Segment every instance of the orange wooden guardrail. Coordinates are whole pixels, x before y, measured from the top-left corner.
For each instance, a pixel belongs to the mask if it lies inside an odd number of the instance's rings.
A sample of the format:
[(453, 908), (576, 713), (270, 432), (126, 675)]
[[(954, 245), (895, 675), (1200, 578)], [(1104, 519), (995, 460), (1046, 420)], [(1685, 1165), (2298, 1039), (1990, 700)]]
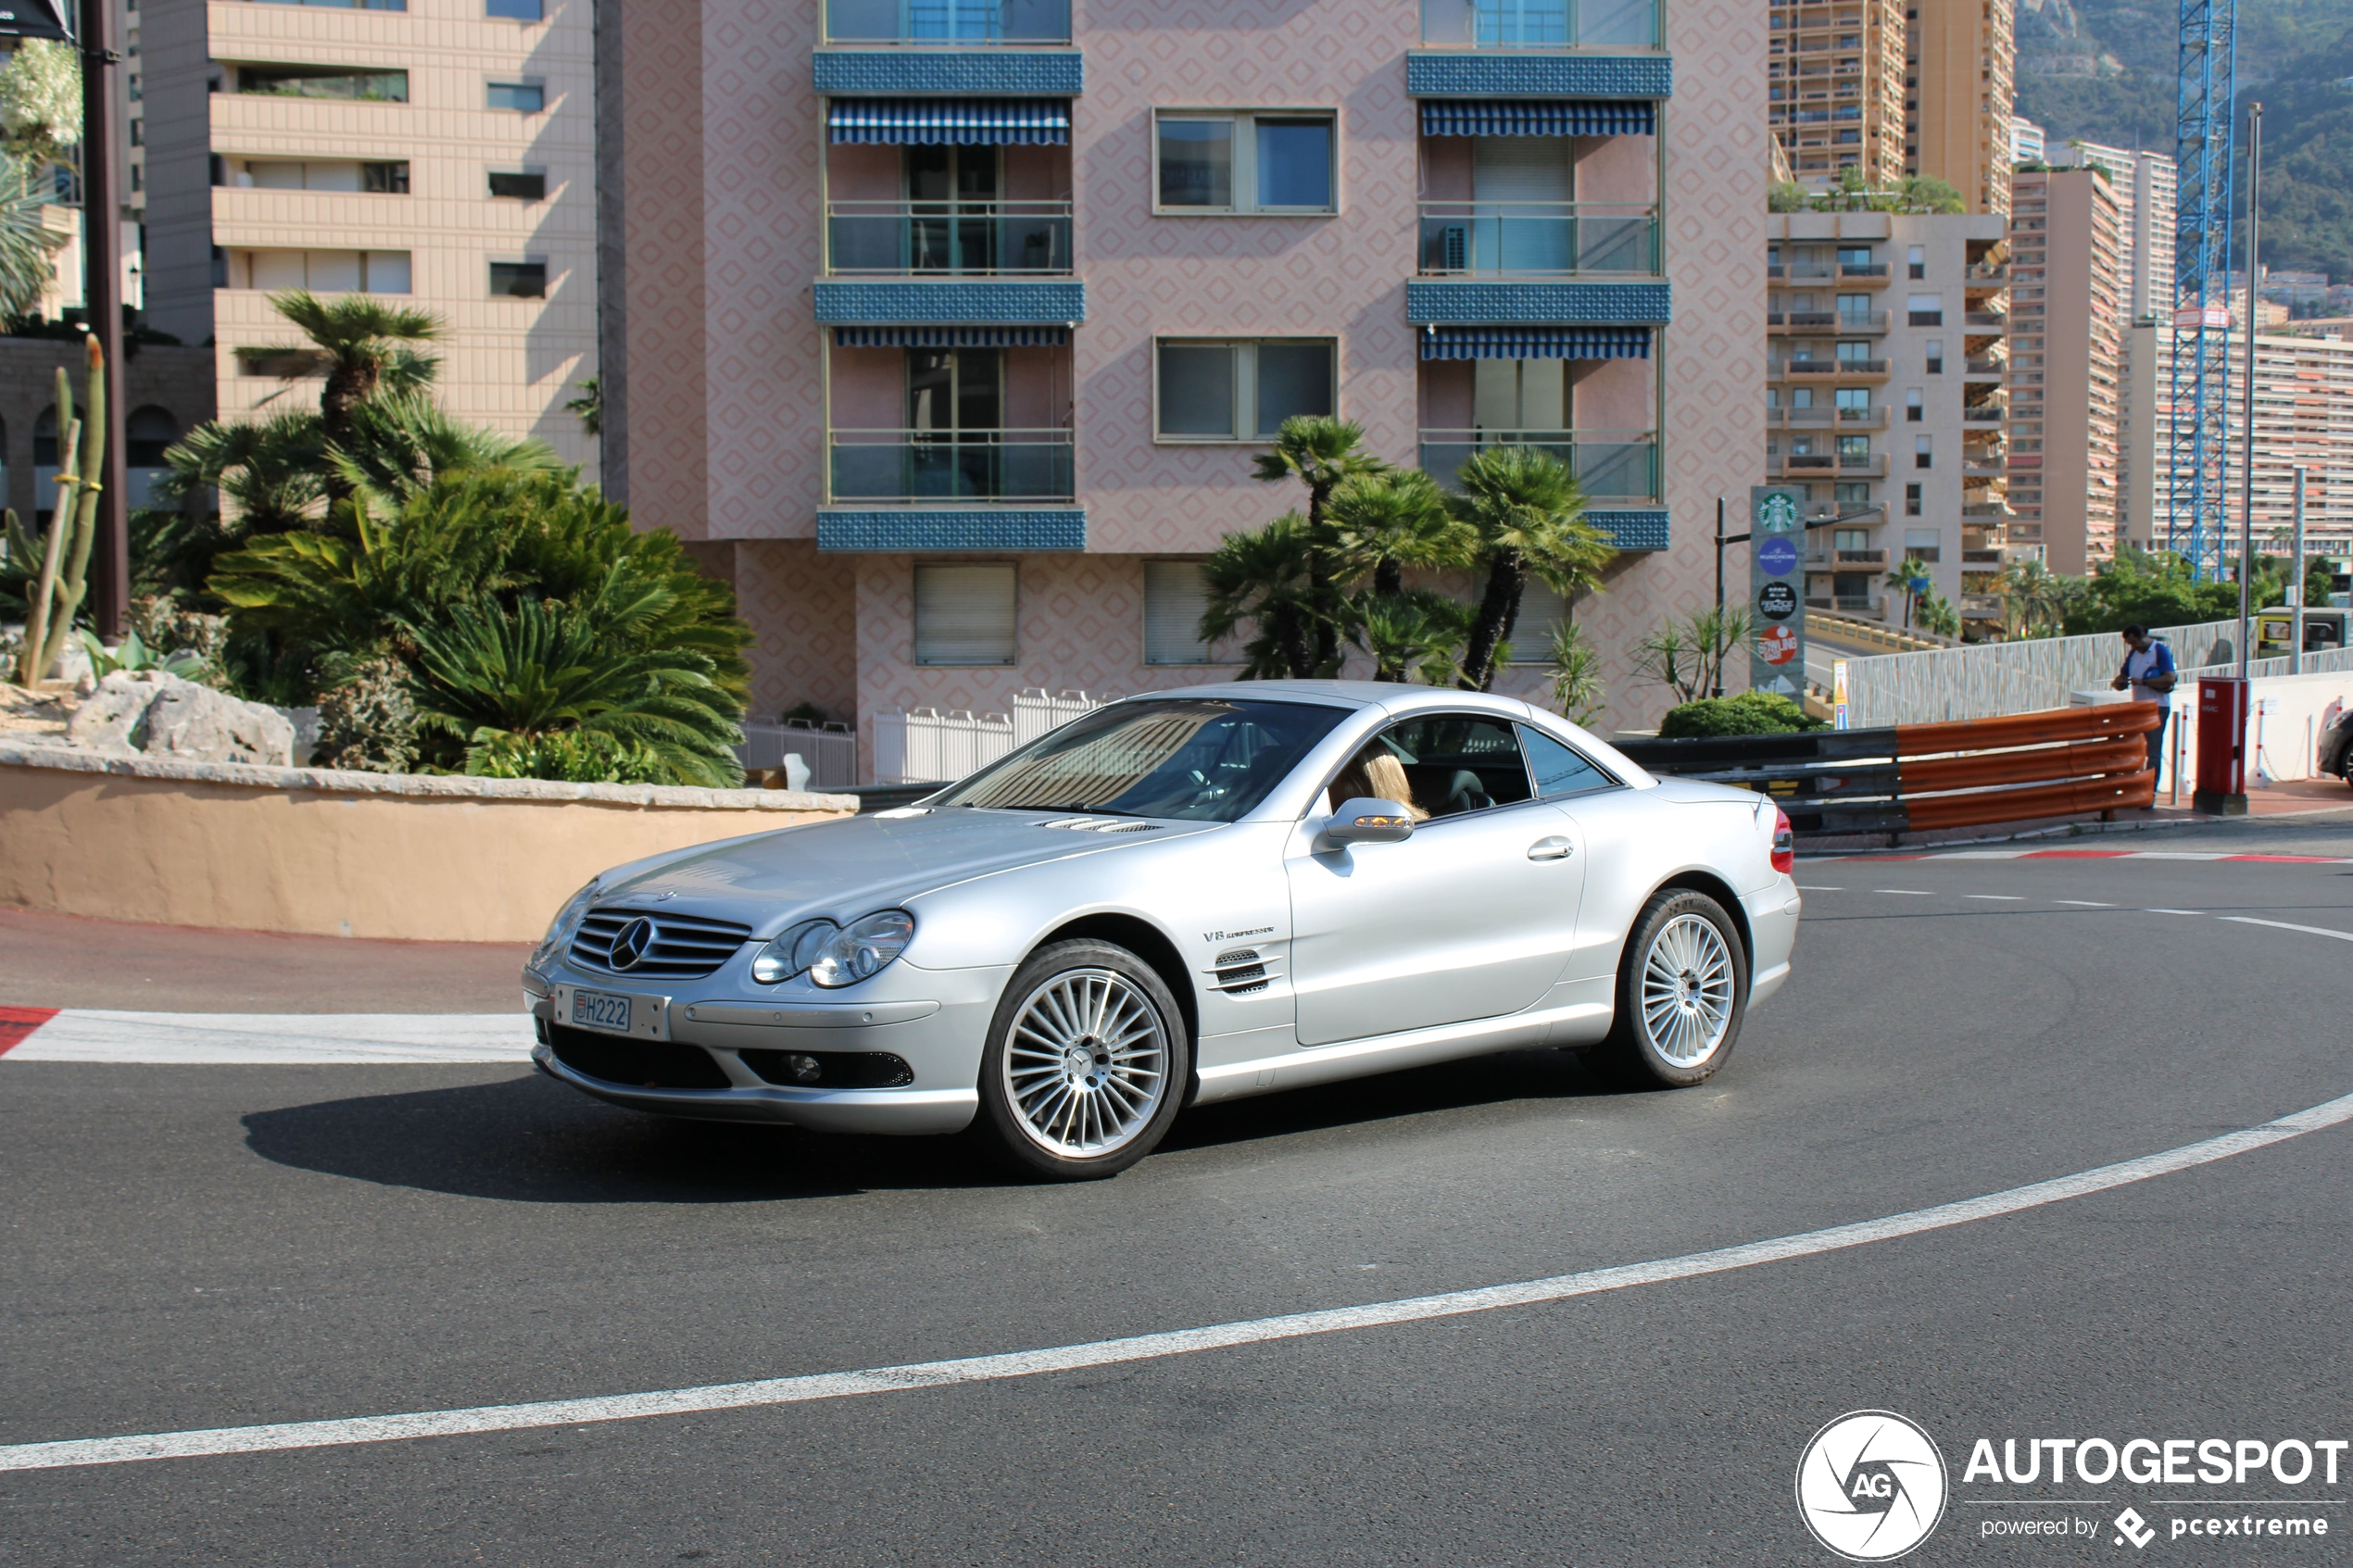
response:
[(1898, 792), (1908, 829), (1921, 831), (2151, 806), (2156, 798), (2156, 772), (2148, 768), (2145, 735), (2161, 723), (2161, 709), (2149, 702), (2052, 710), (1971, 721), (1895, 727)]

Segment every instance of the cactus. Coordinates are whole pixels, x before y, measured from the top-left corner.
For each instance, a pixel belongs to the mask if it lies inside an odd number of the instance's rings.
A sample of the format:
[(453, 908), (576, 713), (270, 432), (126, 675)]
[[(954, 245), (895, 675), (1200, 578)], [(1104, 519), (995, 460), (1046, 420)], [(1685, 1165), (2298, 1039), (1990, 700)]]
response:
[(75, 418), (69, 376), (62, 367), (57, 372), (56, 403), (60, 438), (59, 495), (44, 542), (41, 569), (28, 603), (28, 621), (17, 675), (19, 684), (32, 686), (53, 667), (64, 648), (87, 590), (87, 571), (94, 538), (105, 446), (106, 393), (102, 347), (94, 334), (86, 340), (88, 420)]

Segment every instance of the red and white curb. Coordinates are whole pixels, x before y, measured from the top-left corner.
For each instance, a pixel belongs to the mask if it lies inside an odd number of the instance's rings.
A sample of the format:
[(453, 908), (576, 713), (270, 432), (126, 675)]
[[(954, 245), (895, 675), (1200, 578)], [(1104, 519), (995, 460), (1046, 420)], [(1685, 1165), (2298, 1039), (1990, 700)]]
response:
[(535, 1037), (528, 1014), (187, 1014), (78, 1010), (0, 1008), (0, 1062), (57, 1061), (107, 1063), (272, 1065), (379, 1063), (512, 1063), (528, 1061)]
[(1820, 862), (1839, 860), (2004, 859), (2124, 859), (2171, 861), (2275, 863), (2284, 864), (2353, 864), (2353, 858), (2274, 854), (2069, 848), (2065, 849), (1967, 849), (1909, 853), (1866, 852), (1838, 855), (1801, 856), (1801, 859)]

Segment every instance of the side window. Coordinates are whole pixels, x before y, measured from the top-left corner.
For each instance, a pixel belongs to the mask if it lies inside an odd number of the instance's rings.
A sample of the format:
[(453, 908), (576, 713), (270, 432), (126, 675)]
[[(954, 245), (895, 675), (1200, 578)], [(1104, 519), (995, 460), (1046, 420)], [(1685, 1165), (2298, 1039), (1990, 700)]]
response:
[(1521, 725), (1519, 733), (1538, 797), (1547, 798), (1574, 795), (1611, 786), (1616, 782), (1568, 746), (1532, 728)]
[(1455, 816), (1531, 798), (1528, 771), (1514, 726), (1506, 721), (1451, 714), (1414, 720), (1393, 725), (1360, 752), (1330, 786), (1333, 806), (1357, 796), (1401, 800), (1426, 821)]

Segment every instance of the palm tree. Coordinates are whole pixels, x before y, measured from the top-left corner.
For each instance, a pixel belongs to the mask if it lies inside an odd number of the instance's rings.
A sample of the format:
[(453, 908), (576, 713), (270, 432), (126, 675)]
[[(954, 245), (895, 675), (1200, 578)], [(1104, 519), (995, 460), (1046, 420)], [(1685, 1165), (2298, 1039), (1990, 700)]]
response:
[(1281, 421), (1274, 448), (1255, 458), (1254, 476), (1265, 483), (1297, 479), (1308, 488), (1308, 504), (1303, 521), (1307, 534), (1309, 588), (1317, 608), (1311, 657), (1289, 673), (1304, 678), (1338, 666), (1339, 615), (1333, 604), (1335, 571), (1326, 534), (1326, 507), (1337, 487), (1350, 479), (1386, 471), (1389, 465), (1361, 450), (1364, 433), (1362, 425), (1327, 416), (1293, 416)]
[(35, 167), (28, 160), (0, 153), (0, 318), (28, 314), (55, 280), (55, 253), (66, 242), (66, 235), (47, 229), (42, 211), (54, 198), (54, 193), (35, 179)]
[(1336, 576), (1342, 582), (1370, 574), (1373, 594), (1390, 596), (1403, 591), (1404, 568), (1441, 569), (1471, 566), (1478, 555), (1477, 533), (1447, 510), (1445, 495), (1428, 474), (1417, 470), (1358, 476), (1339, 485), (1327, 502), (1329, 531)]
[[(319, 412), (326, 443), (347, 450), (353, 440), (356, 410), (380, 392), (415, 392), (431, 382), (439, 368), (439, 358), (418, 352), (411, 345), (437, 340), (443, 333), (442, 322), (427, 311), (387, 304), (363, 295), (323, 300), (304, 289), (270, 295), (268, 303), (309, 339), (309, 346), (292, 345), (273, 351), (292, 356), (324, 359), (327, 372)], [(339, 474), (326, 480), (327, 491), (334, 499), (349, 494), (350, 486)]]
[(1375, 681), (1406, 683), (1419, 679), (1427, 684), (1441, 684), (1454, 678), (1460, 668), (1453, 657), (1470, 628), (1471, 608), (1448, 596), (1424, 590), (1401, 590), (1391, 593), (1372, 592), (1353, 600), (1352, 636), (1373, 658)]
[(1905, 597), (1905, 626), (1910, 628), (1916, 595), (1912, 584), (1917, 581), (1928, 578), (1930, 574), (1927, 564), (1915, 556), (1907, 555), (1898, 565), (1884, 575), (1889, 586), (1902, 590)]
[(1227, 534), (1202, 567), (1207, 603), (1200, 626), (1201, 639), (1210, 644), (1229, 638), (1247, 621), (1253, 633), (1243, 646), (1246, 679), (1278, 679), (1316, 673), (1314, 650), (1324, 620), (1321, 599), (1313, 586), (1308, 521), (1301, 513), (1290, 512), (1254, 531)]
[(1582, 521), (1583, 496), (1567, 463), (1541, 450), (1521, 446), (1490, 446), (1476, 451), (1458, 472), (1465, 494), (1451, 502), (1455, 512), (1476, 531), (1487, 578), (1466, 641), (1458, 684), (1467, 690), (1487, 690), (1494, 680), (1498, 652), (1514, 632), (1527, 583), (1531, 574), (1570, 598), (1599, 586), (1599, 570), (1616, 552), (1604, 538)]

